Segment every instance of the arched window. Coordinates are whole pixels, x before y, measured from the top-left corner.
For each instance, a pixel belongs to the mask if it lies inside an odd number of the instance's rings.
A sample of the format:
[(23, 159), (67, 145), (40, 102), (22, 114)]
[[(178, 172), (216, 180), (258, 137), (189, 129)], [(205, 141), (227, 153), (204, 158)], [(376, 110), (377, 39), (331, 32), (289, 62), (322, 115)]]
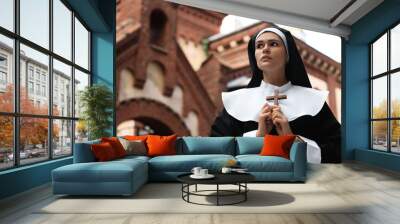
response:
[(165, 41), (164, 40), (164, 34), (167, 21), (167, 18), (164, 12), (158, 9), (152, 11), (150, 18), (150, 41), (151, 43), (159, 46), (163, 46)]

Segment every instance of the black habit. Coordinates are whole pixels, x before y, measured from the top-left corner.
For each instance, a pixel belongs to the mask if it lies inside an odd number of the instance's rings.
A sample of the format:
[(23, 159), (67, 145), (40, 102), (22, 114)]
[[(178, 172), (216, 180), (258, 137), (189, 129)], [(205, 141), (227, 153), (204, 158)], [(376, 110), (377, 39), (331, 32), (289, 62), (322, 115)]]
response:
[[(334, 116), (327, 104), (325, 103), (319, 113), (314, 116), (309, 115), (301, 116), (289, 122), (293, 134), (303, 136), (316, 142), (321, 150), (321, 163), (337, 163), (341, 162), (341, 126)], [(303, 63), (299, 54), (293, 38), (290, 32), (281, 28), (275, 27), (284, 33), (286, 38), (289, 55), (289, 60), (286, 65), (286, 78), (294, 85), (311, 88), (311, 85)], [(211, 136), (243, 136), (244, 133), (258, 129), (258, 123), (254, 121), (240, 121), (229, 114), (225, 107), (214, 122), (211, 128)], [(249, 42), (248, 48), (249, 60), (253, 75), (247, 88), (259, 87), (263, 78), (262, 72), (257, 66), (255, 56), (255, 33)], [(275, 126), (269, 134), (277, 135)]]

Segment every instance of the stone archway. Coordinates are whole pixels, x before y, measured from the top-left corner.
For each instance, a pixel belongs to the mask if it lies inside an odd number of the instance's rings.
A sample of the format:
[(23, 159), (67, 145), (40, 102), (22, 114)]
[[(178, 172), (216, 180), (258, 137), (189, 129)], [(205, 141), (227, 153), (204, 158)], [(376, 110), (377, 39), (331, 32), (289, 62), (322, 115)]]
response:
[(117, 107), (117, 126), (123, 122), (131, 120), (135, 120), (147, 125), (151, 126), (156, 131), (155, 134), (166, 135), (174, 133), (180, 136), (186, 136), (190, 135), (190, 131), (183, 121), (181, 120), (180, 116), (171, 109), (165, 105), (157, 101), (151, 99), (145, 98), (135, 98), (130, 100), (121, 102)]

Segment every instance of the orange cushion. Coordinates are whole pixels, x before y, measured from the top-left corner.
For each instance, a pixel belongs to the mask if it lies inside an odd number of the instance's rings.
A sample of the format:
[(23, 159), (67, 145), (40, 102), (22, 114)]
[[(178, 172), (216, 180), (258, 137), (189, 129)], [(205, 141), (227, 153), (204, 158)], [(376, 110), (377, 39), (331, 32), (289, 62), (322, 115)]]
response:
[(167, 136), (149, 135), (146, 140), (148, 149), (148, 156), (155, 157), (153, 156), (168, 155), (176, 155), (175, 142), (177, 138), (177, 135), (173, 135)]
[(119, 158), (126, 156), (126, 152), (122, 145), (117, 137), (103, 137), (102, 139), (101, 137), (101, 142), (106, 142), (110, 143), (118, 159)]
[(287, 159), (290, 159), (290, 149), (296, 137), (296, 135), (285, 135), (281, 136), (271, 135), (266, 135), (265, 134), (263, 147), (260, 153), (260, 155), (265, 156), (278, 156), (283, 157)]
[(127, 140), (131, 141), (140, 140), (145, 142), (148, 136), (146, 135), (140, 136), (126, 135), (128, 136), (123, 136), (123, 138), (125, 138)]
[(107, 161), (112, 160), (117, 158), (117, 155), (116, 157), (115, 152), (111, 144), (107, 142), (103, 142), (103, 143), (96, 144), (92, 144), (91, 147), (91, 149), (97, 161)]

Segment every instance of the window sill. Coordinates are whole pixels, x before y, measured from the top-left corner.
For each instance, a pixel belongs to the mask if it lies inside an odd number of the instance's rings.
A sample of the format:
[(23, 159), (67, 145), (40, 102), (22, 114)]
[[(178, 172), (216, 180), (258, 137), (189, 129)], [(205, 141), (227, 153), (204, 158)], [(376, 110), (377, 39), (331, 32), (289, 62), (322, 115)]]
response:
[(50, 164), (71, 159), (72, 161), (73, 156), (67, 156), (69, 157), (65, 157), (57, 159), (56, 159), (40, 162), (34, 164), (26, 165), (20, 167), (12, 168), (6, 170), (0, 171), (0, 176), (3, 175), (11, 173), (18, 172), (41, 166)]

